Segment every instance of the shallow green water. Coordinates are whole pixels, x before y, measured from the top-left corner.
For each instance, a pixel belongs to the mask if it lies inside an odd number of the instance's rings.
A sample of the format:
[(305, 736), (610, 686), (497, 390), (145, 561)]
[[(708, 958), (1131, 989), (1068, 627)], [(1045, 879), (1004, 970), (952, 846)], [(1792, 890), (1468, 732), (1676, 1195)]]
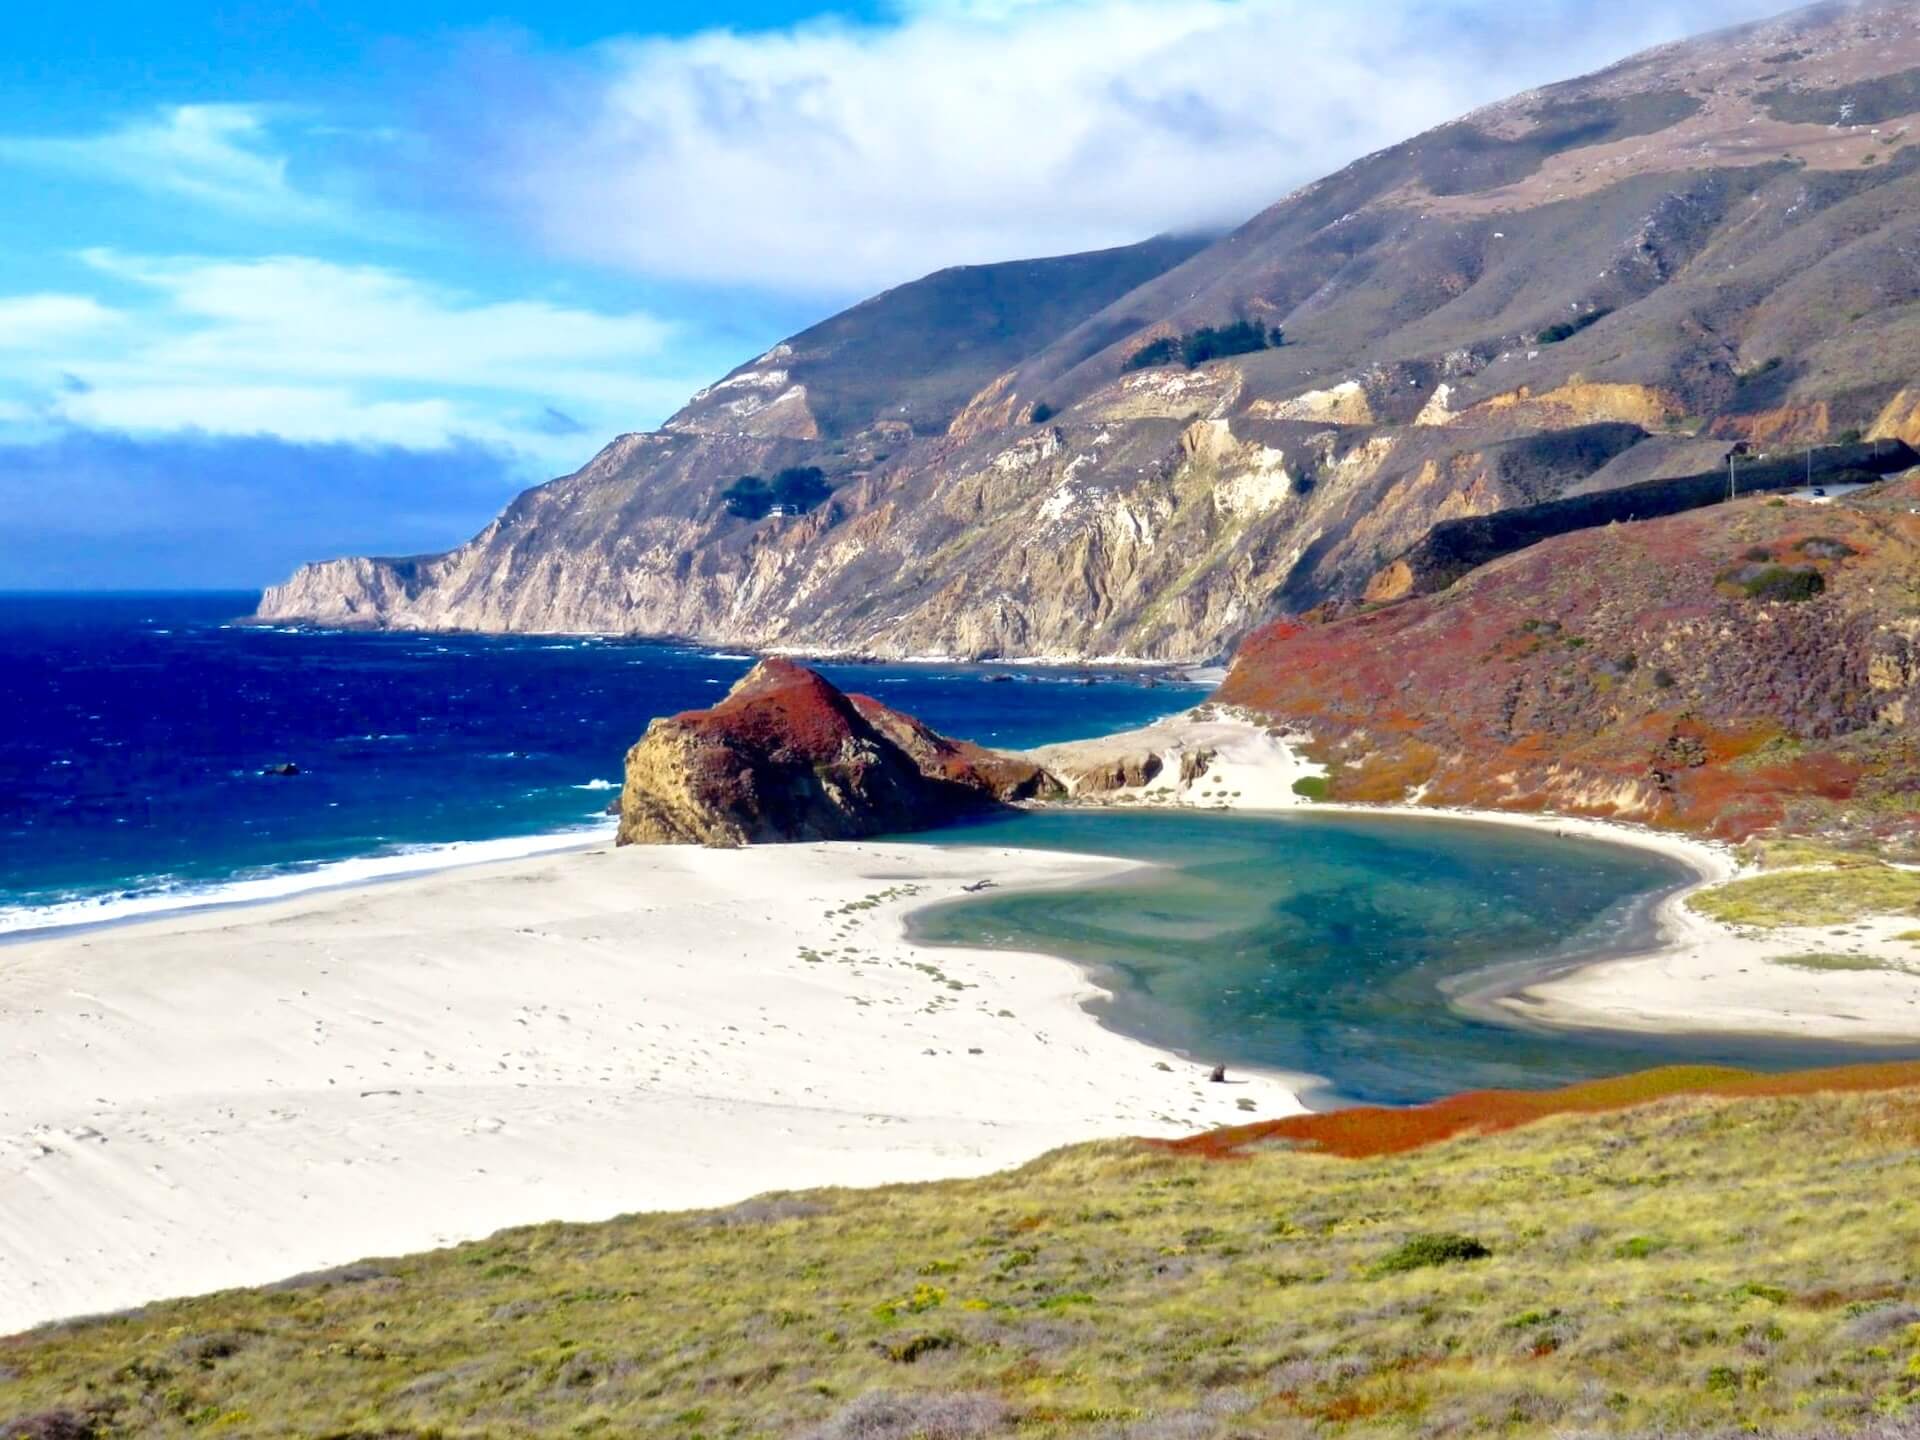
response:
[(1862, 1059), (1860, 1048), (1709, 1037), (1612, 1038), (1539, 1031), (1475, 1019), (1452, 1008), (1443, 986), (1469, 973), (1520, 960), (1561, 960), (1647, 938), (1652, 898), (1689, 878), (1680, 864), (1644, 850), (1511, 827), (1421, 818), (1047, 811), (943, 833), (939, 843), (1013, 845), (1151, 859), (1162, 867), (1101, 884), (1064, 890), (986, 894), (922, 912), (913, 929), (928, 943), (1044, 951), (1089, 965), (1117, 997), (1103, 1012), (1114, 1027), (1209, 1061), (1256, 1064), (1324, 1076), (1331, 1090), (1314, 1099), (1408, 1102), (1480, 1086), (1541, 1086), (1687, 1059), (1774, 1068)]

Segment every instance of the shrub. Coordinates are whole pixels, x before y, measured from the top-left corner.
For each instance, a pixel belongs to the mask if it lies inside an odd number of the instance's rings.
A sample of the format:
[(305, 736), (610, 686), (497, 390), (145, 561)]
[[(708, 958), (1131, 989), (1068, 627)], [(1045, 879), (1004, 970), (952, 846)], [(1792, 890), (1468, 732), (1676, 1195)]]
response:
[(1655, 687), (1662, 690), (1674, 688), (1677, 683), (1676, 677), (1666, 668), (1662, 667), (1655, 670), (1652, 680)]
[(775, 502), (803, 510), (811, 509), (829, 496), (831, 492), (823, 471), (817, 467), (786, 467), (776, 475), (772, 487), (772, 497)]
[(1304, 776), (1295, 780), (1291, 787), (1293, 793), (1311, 801), (1322, 801), (1327, 798), (1329, 790), (1329, 782), (1326, 777), (1316, 776)]
[(1613, 1254), (1616, 1259), (1627, 1260), (1637, 1260), (1646, 1259), (1668, 1248), (1668, 1242), (1657, 1237), (1635, 1236), (1616, 1244)]
[(1052, 418), (1058, 413), (1054, 407), (1044, 401), (1038, 401), (1032, 408), (1029, 414), (1029, 423), (1038, 424), (1044, 423)]
[(1795, 544), (1794, 548), (1802, 554), (1810, 558), (1835, 560), (1853, 557), (1859, 553), (1853, 546), (1836, 538), (1825, 536), (1806, 537)]
[(1825, 578), (1812, 567), (1749, 563), (1722, 573), (1718, 583), (1734, 588), (1748, 599), (1792, 603), (1804, 602), (1822, 594), (1825, 589)]
[(1543, 345), (1552, 345), (1571, 338), (1613, 313), (1609, 307), (1590, 311), (1571, 320), (1557, 323), (1542, 330), (1536, 337), (1536, 343)]
[(816, 466), (782, 468), (770, 484), (757, 475), (744, 475), (721, 494), (728, 513), (742, 518), (757, 520), (766, 516), (776, 504), (801, 514), (812, 509), (832, 493), (824, 472)]
[(738, 517), (756, 520), (766, 515), (772, 502), (769, 488), (764, 480), (754, 475), (744, 475), (721, 494), (727, 513)]
[(1171, 364), (1177, 361), (1191, 369), (1212, 360), (1266, 349), (1284, 344), (1284, 333), (1278, 326), (1271, 330), (1252, 320), (1243, 320), (1217, 327), (1203, 327), (1179, 337), (1161, 337), (1139, 348), (1124, 362), (1123, 369), (1129, 371)]
[(1181, 344), (1181, 356), (1189, 369), (1213, 359), (1254, 352), (1268, 348), (1270, 343), (1264, 327), (1253, 321), (1239, 321), (1223, 327), (1204, 327), (1184, 337)]
[(1129, 371), (1151, 368), (1172, 363), (1179, 358), (1181, 351), (1180, 341), (1171, 337), (1163, 337), (1150, 342), (1134, 352), (1124, 363), (1123, 369)]
[(1380, 1260), (1373, 1268), (1374, 1273), (1380, 1275), (1409, 1272), (1418, 1269), (1483, 1260), (1492, 1257), (1492, 1250), (1475, 1238), (1457, 1233), (1427, 1233), (1413, 1236)]

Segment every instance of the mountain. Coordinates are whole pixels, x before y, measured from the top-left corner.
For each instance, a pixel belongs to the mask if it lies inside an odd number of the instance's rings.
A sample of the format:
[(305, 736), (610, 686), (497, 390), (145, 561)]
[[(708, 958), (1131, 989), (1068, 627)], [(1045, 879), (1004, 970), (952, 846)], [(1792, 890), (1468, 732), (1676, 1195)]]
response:
[(445, 555), (314, 564), (265, 595), (262, 617), (392, 626), (677, 634), (719, 643), (900, 655), (1215, 657), (1264, 621), (1353, 597), (1440, 522), (1717, 468), (1735, 443), (1776, 451), (1862, 436), (1920, 441), (1920, 27), (1909, 4), (1820, 5), (1640, 55), (1590, 76), (1517, 96), (1352, 164), (1210, 243), (1166, 239), (1099, 255), (947, 271), (880, 296), (784, 343), (704, 391), (657, 432), (619, 437), (579, 472), (524, 494), (476, 538)]

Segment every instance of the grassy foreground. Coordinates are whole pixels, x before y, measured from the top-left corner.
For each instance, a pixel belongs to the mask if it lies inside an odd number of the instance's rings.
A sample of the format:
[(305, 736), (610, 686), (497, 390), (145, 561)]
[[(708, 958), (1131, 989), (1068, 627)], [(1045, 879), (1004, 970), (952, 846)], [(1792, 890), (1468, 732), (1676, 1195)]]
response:
[[(829, 1440), (1081, 1435), (1176, 1440), (1245, 1435), (1630, 1433), (1733, 1429), (1835, 1433), (1920, 1410), (1920, 1090), (1696, 1097), (1567, 1116), (1358, 1160), (1241, 1135), (1232, 1160), (1120, 1142), (1077, 1147), (982, 1181), (765, 1197), (728, 1210), (514, 1230), (473, 1245), (37, 1331), (0, 1344), (0, 1436), (175, 1435), (447, 1436), (817, 1436)], [(1859, 1085), (1916, 1078), (1884, 1069)]]

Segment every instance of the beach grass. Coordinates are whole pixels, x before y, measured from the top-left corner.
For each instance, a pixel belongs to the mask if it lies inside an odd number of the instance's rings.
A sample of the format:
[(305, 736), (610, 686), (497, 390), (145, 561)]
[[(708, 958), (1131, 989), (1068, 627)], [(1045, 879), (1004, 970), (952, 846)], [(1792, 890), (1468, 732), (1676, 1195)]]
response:
[(1898, 971), (1905, 969), (1878, 957), (1860, 954), (1825, 952), (1813, 952), (1774, 957), (1770, 957), (1770, 963), (1797, 969), (1822, 972), (1853, 972)]
[[(824, 1440), (952, 1440), (972, 1436), (1209, 1440), (1232, 1435), (1472, 1435), (1842, 1431), (1920, 1404), (1920, 1211), (1903, 1200), (1920, 1180), (1920, 1095), (1914, 1066), (1811, 1080), (1678, 1070), (1559, 1092), (1578, 1113), (1406, 1149), (1386, 1110), (1234, 1132), (1235, 1143), (1182, 1148), (1116, 1141), (1071, 1148), (980, 1181), (766, 1196), (726, 1210), (512, 1230), (475, 1244), (42, 1330), (0, 1345), (0, 1434), (440, 1436), (817, 1436)], [(1454, 1102), (1452, 1119), (1498, 1126), (1517, 1103), (1490, 1094)], [(1377, 1124), (1373, 1158), (1349, 1159), (1303, 1147), (1343, 1134), (1349, 1151)], [(1727, 1095), (1635, 1100), (1706, 1086)], [(1551, 1096), (1513, 1112), (1549, 1115)]]
[(1772, 928), (1843, 924), (1870, 916), (1920, 914), (1920, 873), (1844, 852), (1829, 852), (1845, 859), (1828, 859), (1779, 868), (1723, 884), (1695, 895), (1687, 902), (1697, 913), (1730, 925), (1767, 929)]

